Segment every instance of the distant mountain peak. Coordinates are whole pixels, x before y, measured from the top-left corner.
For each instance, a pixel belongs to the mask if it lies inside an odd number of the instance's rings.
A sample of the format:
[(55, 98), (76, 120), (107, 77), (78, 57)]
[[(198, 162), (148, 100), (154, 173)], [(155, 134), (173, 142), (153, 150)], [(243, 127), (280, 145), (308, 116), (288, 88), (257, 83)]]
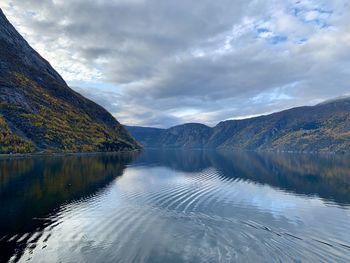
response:
[(346, 94), (348, 95), (343, 95), (332, 99), (326, 100), (316, 105), (324, 105), (334, 103), (341, 102), (350, 101), (350, 94)]

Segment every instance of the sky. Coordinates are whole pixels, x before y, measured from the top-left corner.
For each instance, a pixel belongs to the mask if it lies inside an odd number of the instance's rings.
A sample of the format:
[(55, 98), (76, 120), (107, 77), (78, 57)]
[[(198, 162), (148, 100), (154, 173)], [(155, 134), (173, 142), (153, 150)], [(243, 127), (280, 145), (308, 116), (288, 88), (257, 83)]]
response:
[(26, 39), (63, 77), (70, 87), (106, 108), (123, 124), (166, 128), (188, 122), (199, 122), (212, 126), (223, 120), (238, 119), (270, 113), (297, 106), (317, 104), (322, 101), (350, 93), (350, 1), (346, 0), (208, 0), (69, 0), (2, 0), (0, 6), (10, 21)]

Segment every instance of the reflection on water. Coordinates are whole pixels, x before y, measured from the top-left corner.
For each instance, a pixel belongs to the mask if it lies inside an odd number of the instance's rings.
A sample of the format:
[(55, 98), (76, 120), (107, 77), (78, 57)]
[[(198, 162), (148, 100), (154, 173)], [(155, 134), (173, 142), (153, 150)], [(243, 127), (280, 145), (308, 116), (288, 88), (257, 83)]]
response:
[(121, 175), (125, 165), (131, 161), (131, 155), (106, 155), (104, 156), (78, 156), (56, 157), (38, 157), (8, 160), (0, 160), (0, 199), (1, 203), (0, 212), (0, 262), (6, 261), (14, 255), (13, 259), (16, 260), (21, 256), (25, 248), (34, 248), (38, 239), (42, 236), (44, 230), (51, 229), (61, 222), (60, 209), (64, 205), (74, 201), (85, 202), (81, 198), (90, 198), (100, 189), (104, 187), (118, 176)]
[(199, 172), (213, 166), (222, 176), (230, 178), (238, 178), (262, 184), (266, 184), (275, 187), (300, 194), (313, 195), (317, 195), (323, 198), (340, 203), (350, 204), (350, 156), (336, 155), (321, 155), (278, 153), (234, 152), (220, 151), (222, 152), (192, 151), (188, 152), (163, 150), (148, 150), (148, 153), (140, 156), (134, 165), (144, 163), (148, 166), (165, 166), (179, 171), (190, 172)]
[(151, 150), (144, 152), (140, 156), (120, 155), (73, 156), (59, 157), (40, 157), (11, 160), (0, 160), (0, 261), (65, 262), (348, 262), (350, 254), (350, 163), (347, 156), (329, 155), (267, 154), (240, 152), (231, 153), (223, 152)]

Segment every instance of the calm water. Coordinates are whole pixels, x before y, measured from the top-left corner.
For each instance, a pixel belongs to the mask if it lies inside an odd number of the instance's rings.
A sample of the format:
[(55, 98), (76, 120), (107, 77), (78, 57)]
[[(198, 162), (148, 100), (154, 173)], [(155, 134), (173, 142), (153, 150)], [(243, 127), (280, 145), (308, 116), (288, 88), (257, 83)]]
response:
[(350, 162), (347, 156), (325, 155), (270, 154), (244, 153), (220, 153), (196, 151), (157, 151), (153, 150), (137, 155), (113, 155), (42, 157), (8, 160), (0, 160), (0, 261), (39, 262), (271, 262), (350, 262)]

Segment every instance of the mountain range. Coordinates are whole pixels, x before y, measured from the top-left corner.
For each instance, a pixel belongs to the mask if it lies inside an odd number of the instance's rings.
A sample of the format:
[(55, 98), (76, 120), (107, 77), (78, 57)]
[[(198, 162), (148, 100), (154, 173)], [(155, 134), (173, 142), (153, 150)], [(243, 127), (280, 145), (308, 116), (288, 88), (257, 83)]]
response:
[(231, 120), (223, 121), (212, 127), (197, 123), (189, 123), (165, 129), (129, 126), (125, 129), (113, 116), (100, 106), (72, 90), (50, 64), (36, 52), (16, 30), (7, 19), (0, 8), (0, 153), (63, 152), (95, 152), (129, 150), (141, 149), (139, 142), (145, 147), (164, 148), (236, 149), (270, 151), (325, 152), (348, 152), (350, 148), (350, 97), (344, 97), (332, 100), (313, 106), (299, 107), (267, 115), (241, 120)]
[(15, 29), (7, 19), (0, 8), (0, 153), (60, 152), (83, 152), (133, 150), (141, 148), (127, 131), (113, 116), (100, 106), (91, 101), (69, 88), (61, 76), (53, 69), (51, 65), (36, 52)]
[(349, 152), (350, 148), (350, 97), (343, 97), (341, 98), (332, 100), (313, 106), (298, 107), (267, 115), (240, 120), (229, 120), (220, 122), (214, 127), (209, 127), (205, 125), (197, 123), (191, 123), (180, 125), (166, 129), (129, 126), (127, 128), (132, 135), (145, 147), (180, 148), (184, 148), (237, 149), (265, 151), (321, 152)]

